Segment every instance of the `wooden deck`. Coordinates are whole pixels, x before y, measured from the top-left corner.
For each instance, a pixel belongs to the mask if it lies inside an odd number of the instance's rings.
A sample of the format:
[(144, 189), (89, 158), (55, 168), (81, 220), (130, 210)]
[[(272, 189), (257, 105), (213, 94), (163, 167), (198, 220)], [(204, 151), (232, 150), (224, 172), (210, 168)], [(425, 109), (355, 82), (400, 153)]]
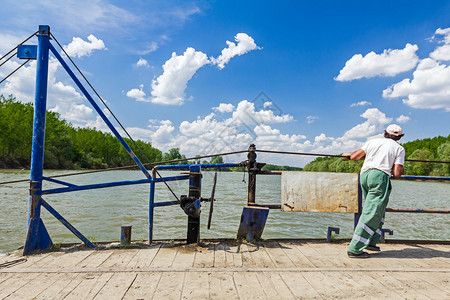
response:
[[(160, 242), (149, 245), (139, 244), (135, 247), (121, 249), (110, 246), (100, 250), (92, 250), (78, 247), (24, 257), (18, 252), (0, 257), (0, 299), (235, 299), (381, 299), (450, 299), (450, 245), (400, 244), (382, 244), (382, 252), (374, 253), (370, 259), (349, 259), (346, 254), (347, 243), (327, 243), (300, 241), (265, 241), (254, 244), (240, 243), (229, 240), (205, 241), (202, 245), (185, 245), (180, 242)], [(12, 262), (8, 267), (5, 262)]]

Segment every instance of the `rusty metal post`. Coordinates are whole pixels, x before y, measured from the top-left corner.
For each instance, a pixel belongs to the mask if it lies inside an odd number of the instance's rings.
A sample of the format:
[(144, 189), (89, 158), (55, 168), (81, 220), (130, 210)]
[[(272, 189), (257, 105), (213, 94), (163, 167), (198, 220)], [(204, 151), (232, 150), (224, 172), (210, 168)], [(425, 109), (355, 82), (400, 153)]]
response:
[(121, 245), (130, 245), (131, 243), (131, 235), (132, 225), (122, 225), (121, 228), (121, 236), (120, 241)]
[[(201, 166), (191, 165), (189, 168), (190, 172), (189, 177), (189, 197), (193, 197), (200, 200), (201, 194), (201, 177), (202, 179), (201, 170)], [(188, 244), (193, 243), (198, 243), (200, 239), (200, 216), (199, 218), (188, 216), (187, 242)]]
[(253, 144), (251, 144), (248, 150), (250, 151), (247, 156), (248, 158), (248, 173), (249, 177), (248, 182), (248, 205), (254, 204), (256, 200), (256, 178), (257, 172), (258, 170), (256, 161), (257, 155), (255, 151), (257, 147)]
[(358, 223), (361, 215), (362, 213), (362, 190), (360, 182), (360, 176), (358, 173), (358, 213), (355, 213), (354, 216), (354, 229), (356, 229)]

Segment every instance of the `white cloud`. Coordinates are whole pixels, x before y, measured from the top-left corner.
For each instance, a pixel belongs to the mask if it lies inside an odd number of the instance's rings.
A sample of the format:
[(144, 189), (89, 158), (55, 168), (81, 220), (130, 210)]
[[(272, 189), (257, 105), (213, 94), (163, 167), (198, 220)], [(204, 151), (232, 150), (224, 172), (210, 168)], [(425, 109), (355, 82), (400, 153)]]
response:
[(128, 91), (126, 94), (127, 97), (134, 98), (138, 101), (147, 101), (147, 99), (145, 97), (146, 95), (144, 91), (143, 90), (143, 85), (141, 84), (139, 89), (134, 88)]
[(146, 55), (153, 52), (157, 50), (159, 46), (157, 42), (153, 41), (144, 45), (144, 49), (142, 50), (137, 51), (137, 54), (142, 55)]
[(220, 103), (218, 107), (213, 107), (213, 110), (222, 113), (229, 113), (233, 111), (235, 107), (233, 106), (235, 105), (224, 103)]
[(137, 67), (148, 67), (149, 65), (148, 66), (148, 61), (142, 58), (140, 58), (136, 64)]
[(188, 82), (193, 76), (197, 70), (206, 64), (210, 63), (206, 55), (200, 51), (197, 51), (193, 48), (189, 47), (182, 55), (177, 55), (173, 51), (172, 56), (163, 66), (163, 74), (158, 77), (157, 79), (152, 81), (152, 98), (146, 100), (155, 103), (167, 105), (182, 105), (186, 99), (185, 90)]
[(288, 114), (282, 115), (275, 115), (272, 110), (266, 110), (262, 109), (258, 111), (256, 111), (254, 103), (246, 100), (242, 100), (238, 105), (236, 109), (233, 113), (232, 120), (230, 120), (234, 123), (251, 124), (278, 123), (284, 123), (289, 122), (293, 120), (292, 116)]
[(312, 115), (306, 117), (306, 119), (308, 124), (312, 124), (315, 120), (319, 118), (320, 117), (314, 116), (310, 116)]
[(383, 113), (376, 108), (369, 108), (360, 116), (368, 120), (364, 122), (355, 126), (346, 132), (341, 139), (345, 141), (346, 140), (352, 140), (362, 138), (366, 138), (377, 133), (378, 132), (382, 131), (386, 124), (390, 123), (392, 120), (392, 118), (389, 118)]
[(77, 56), (75, 57), (89, 56), (95, 50), (107, 50), (103, 41), (97, 38), (92, 34), (87, 37), (88, 41), (84, 41), (84, 40), (78, 37), (73, 37), (73, 41), (64, 47), (65, 51), (67, 52), (69, 56)]
[(450, 111), (450, 67), (439, 63), (429, 58), (426, 58), (420, 62), (413, 74), (413, 79), (411, 80), (407, 78), (389, 87), (383, 91), (383, 98), (397, 98), (402, 97), (405, 104), (414, 108), (431, 109), (445, 109), (446, 111)]
[(400, 73), (411, 70), (416, 66), (419, 59), (415, 52), (419, 49), (417, 45), (412, 45), (408, 43), (404, 49), (399, 49), (391, 50), (393, 49), (384, 50), (382, 54), (377, 54), (373, 51), (369, 53), (364, 57), (360, 54), (355, 54), (351, 59), (346, 62), (344, 67), (335, 79), (338, 81), (349, 81), (362, 78), (369, 78), (377, 76), (394, 76)]
[(236, 44), (230, 41), (226, 41), (228, 47), (223, 49), (220, 56), (216, 58), (211, 57), (211, 62), (217, 65), (219, 69), (223, 69), (230, 59), (237, 55), (242, 55), (248, 52), (256, 49), (260, 49), (256, 44), (252, 38), (245, 33), (238, 33), (235, 37)]
[(358, 102), (353, 103), (349, 106), (352, 107), (361, 106), (365, 106), (372, 105), (372, 103), (367, 101), (360, 101)]
[[(429, 56), (433, 59), (435, 60), (442, 61), (446, 61), (450, 60), (450, 28), (448, 28), (442, 29), (440, 28), (436, 30), (435, 35), (441, 35), (445, 36), (443, 41), (444, 45), (436, 48), (433, 52), (431, 52)], [(433, 40), (435, 37), (434, 35)]]
[(398, 123), (402, 123), (400, 124), (408, 122), (410, 119), (410, 117), (409, 116), (401, 115), (400, 116), (396, 118), (396, 122)]

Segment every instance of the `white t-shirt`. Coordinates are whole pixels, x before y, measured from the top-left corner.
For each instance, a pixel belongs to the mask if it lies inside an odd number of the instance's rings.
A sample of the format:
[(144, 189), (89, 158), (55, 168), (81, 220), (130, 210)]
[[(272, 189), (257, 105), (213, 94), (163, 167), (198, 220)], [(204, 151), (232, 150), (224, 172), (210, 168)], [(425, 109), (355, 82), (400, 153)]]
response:
[(367, 141), (361, 148), (366, 154), (365, 160), (361, 170), (361, 174), (369, 169), (377, 169), (382, 171), (391, 177), (391, 172), (394, 164), (403, 165), (405, 160), (405, 151), (403, 147), (395, 141), (389, 138), (383, 138), (378, 138)]

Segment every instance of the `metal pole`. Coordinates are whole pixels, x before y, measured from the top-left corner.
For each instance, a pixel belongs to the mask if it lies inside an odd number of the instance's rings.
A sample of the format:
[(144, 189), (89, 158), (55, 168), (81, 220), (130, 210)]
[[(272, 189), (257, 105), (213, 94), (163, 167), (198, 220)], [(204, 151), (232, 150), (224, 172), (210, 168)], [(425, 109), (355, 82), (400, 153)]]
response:
[(250, 151), (247, 156), (248, 158), (248, 177), (249, 175), (248, 182), (248, 205), (254, 204), (256, 201), (256, 177), (258, 170), (256, 160), (257, 156), (256, 152), (256, 148), (254, 144), (251, 144), (248, 150)]
[[(190, 170), (189, 181), (189, 197), (193, 197), (200, 200), (201, 194), (201, 167), (198, 165), (191, 165), (189, 169)], [(200, 217), (197, 218), (189, 216), (188, 217), (187, 241), (188, 244), (193, 243), (198, 243), (200, 238)]]
[(154, 209), (155, 185), (155, 180), (156, 176), (155, 171), (153, 171), (152, 178), (150, 185), (150, 189), (149, 206), (149, 210), (148, 229), (148, 239), (150, 245), (152, 243), (153, 235), (153, 227)]
[(362, 190), (360, 180), (360, 174), (358, 174), (358, 212), (354, 214), (354, 229), (355, 229), (359, 221), (359, 219), (362, 213)]
[(46, 249), (52, 247), (52, 242), (44, 225), (40, 217), (41, 197), (43, 174), (44, 146), (45, 136), (46, 108), (48, 73), (49, 40), (50, 32), (50, 27), (42, 24), (39, 28), (37, 58), (36, 85), (35, 98), (32, 149), (30, 180), (30, 191), (28, 217), (28, 231), (23, 253), (25, 255), (31, 251), (37, 249)]

